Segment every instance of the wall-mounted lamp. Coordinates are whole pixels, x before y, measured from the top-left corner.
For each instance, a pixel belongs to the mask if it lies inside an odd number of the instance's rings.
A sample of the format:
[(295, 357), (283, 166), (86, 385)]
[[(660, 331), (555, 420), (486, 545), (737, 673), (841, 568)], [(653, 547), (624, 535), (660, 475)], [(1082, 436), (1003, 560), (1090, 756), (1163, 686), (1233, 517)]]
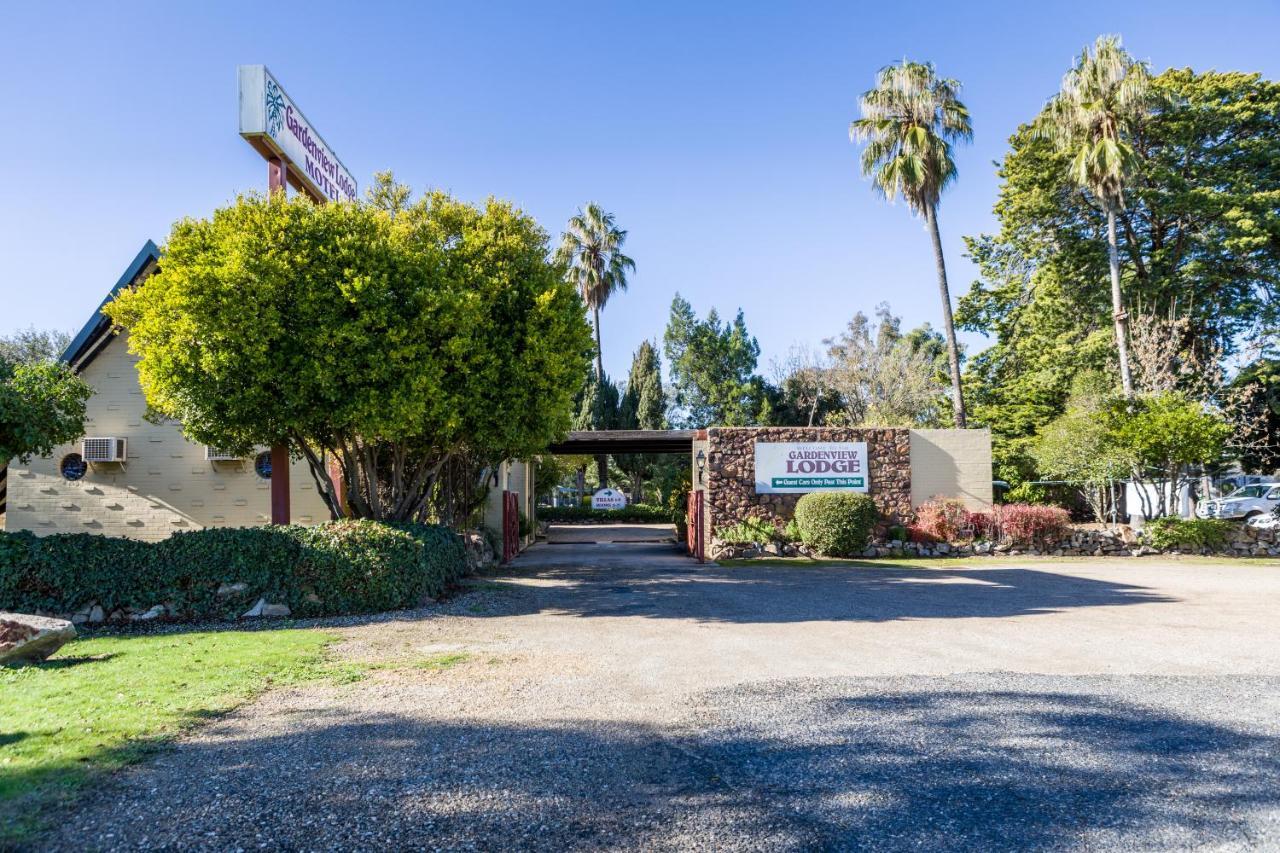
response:
[(703, 481), (706, 464), (706, 453), (700, 448), (695, 458), (698, 480), (701, 484)]

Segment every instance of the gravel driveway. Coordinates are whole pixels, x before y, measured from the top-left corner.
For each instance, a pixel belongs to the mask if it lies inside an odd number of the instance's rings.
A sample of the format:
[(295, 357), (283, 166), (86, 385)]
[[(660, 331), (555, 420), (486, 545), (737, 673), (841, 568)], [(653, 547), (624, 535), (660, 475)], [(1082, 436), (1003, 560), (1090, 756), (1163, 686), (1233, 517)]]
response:
[[(1130, 561), (888, 566), (864, 569), (700, 568), (661, 545), (537, 546), (504, 574), (439, 607), (346, 627), (340, 653), (354, 661), (406, 662), (404, 669), (378, 668), (365, 681), (279, 690), (208, 726), (154, 761), (115, 775), (43, 842), (45, 849), (567, 849), (1280, 849), (1280, 567)], [(443, 652), (466, 652), (466, 662), (437, 672), (406, 665)]]

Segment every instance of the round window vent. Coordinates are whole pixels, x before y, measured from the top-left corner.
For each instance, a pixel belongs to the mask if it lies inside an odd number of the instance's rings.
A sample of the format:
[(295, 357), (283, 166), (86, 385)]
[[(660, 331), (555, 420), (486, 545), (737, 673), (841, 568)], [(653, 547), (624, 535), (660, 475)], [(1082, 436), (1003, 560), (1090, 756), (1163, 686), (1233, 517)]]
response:
[(63, 478), (69, 481), (77, 481), (83, 478), (87, 471), (88, 465), (80, 453), (70, 453), (61, 460), (59, 468), (61, 474)]
[(256, 456), (254, 466), (255, 471), (260, 478), (270, 480), (272, 472), (271, 451), (263, 451)]

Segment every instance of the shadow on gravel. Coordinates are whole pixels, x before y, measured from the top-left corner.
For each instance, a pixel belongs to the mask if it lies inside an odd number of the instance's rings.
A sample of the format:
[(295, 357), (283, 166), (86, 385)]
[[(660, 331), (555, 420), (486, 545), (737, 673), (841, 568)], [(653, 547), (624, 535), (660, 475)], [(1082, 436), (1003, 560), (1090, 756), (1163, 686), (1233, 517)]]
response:
[(571, 722), (528, 726), (481, 721), (424, 722), (393, 716), (326, 720), (295, 734), (266, 738), (235, 730), (214, 742), (188, 743), (153, 764), (112, 781), (44, 843), (50, 849), (91, 846), (98, 833), (114, 832), (110, 846), (227, 848), (262, 844), (274, 848), (439, 848), (710, 847), (720, 849), (1163, 849), (1234, 843), (1265, 847), (1276, 842), (1280, 745), (1276, 738), (1170, 713), (1108, 695), (1036, 688), (1036, 677), (1026, 677), (1018, 689), (894, 689), (892, 681), (799, 681), (708, 694), (693, 727), (681, 735), (637, 725)]
[(1177, 600), (1141, 586), (1018, 567), (976, 568), (876, 564), (803, 568), (702, 566), (676, 558), (666, 561), (618, 562), (575, 566), (514, 564), (513, 571), (530, 570), (522, 576), (548, 581), (511, 602), (518, 612), (557, 612), (586, 617), (629, 616), (737, 623), (777, 623), (818, 621), (888, 621), (906, 619), (985, 618), (1051, 613), (1074, 608), (1166, 603)]

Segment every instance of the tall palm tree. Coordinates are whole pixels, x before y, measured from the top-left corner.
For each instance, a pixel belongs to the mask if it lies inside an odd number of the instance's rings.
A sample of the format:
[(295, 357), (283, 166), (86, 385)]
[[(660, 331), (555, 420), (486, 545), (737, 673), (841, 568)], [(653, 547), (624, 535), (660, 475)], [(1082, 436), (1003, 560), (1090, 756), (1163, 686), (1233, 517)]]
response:
[(635, 269), (635, 262), (621, 251), (628, 232), (618, 228), (612, 214), (606, 214), (598, 204), (590, 203), (570, 219), (555, 257), (556, 261), (566, 266), (568, 279), (578, 290), (588, 308), (592, 311), (596, 342), (596, 377), (603, 377), (600, 320), (600, 312), (612, 295), (627, 288), (627, 274)]
[(942, 191), (958, 176), (952, 153), (952, 143), (973, 138), (969, 112), (958, 96), (960, 84), (955, 80), (938, 77), (932, 64), (907, 61), (881, 68), (874, 88), (864, 93), (860, 102), (862, 117), (850, 123), (850, 140), (866, 143), (861, 159), (862, 173), (871, 179), (875, 188), (890, 202), (901, 195), (913, 213), (922, 216), (931, 235), (941, 298), (954, 402), (954, 421), (957, 428), (965, 428), (966, 420), (958, 352), (944, 256), (937, 219), (937, 208)]
[[(613, 215), (606, 213), (597, 203), (589, 203), (569, 220), (560, 246), (555, 253), (555, 260), (566, 267), (566, 277), (579, 291), (586, 306), (592, 311), (596, 343), (596, 383), (588, 387), (602, 389), (606, 381), (602, 363), (600, 311), (615, 292), (626, 290), (627, 274), (635, 269), (635, 262), (621, 251), (628, 232), (617, 227)], [(601, 489), (607, 485), (608, 455), (599, 455), (597, 459), (597, 472)]]
[(1069, 177), (1098, 201), (1106, 216), (1113, 316), (1122, 386), (1126, 397), (1133, 394), (1127, 335), (1127, 316), (1122, 295), (1116, 223), (1117, 214), (1125, 208), (1124, 190), (1138, 163), (1138, 157), (1128, 137), (1136, 125), (1152, 110), (1153, 97), (1148, 66), (1133, 59), (1123, 48), (1118, 36), (1100, 36), (1091, 49), (1086, 47), (1064, 79), (1060, 90), (1036, 124), (1036, 134), (1053, 142), (1057, 148), (1069, 155)]

